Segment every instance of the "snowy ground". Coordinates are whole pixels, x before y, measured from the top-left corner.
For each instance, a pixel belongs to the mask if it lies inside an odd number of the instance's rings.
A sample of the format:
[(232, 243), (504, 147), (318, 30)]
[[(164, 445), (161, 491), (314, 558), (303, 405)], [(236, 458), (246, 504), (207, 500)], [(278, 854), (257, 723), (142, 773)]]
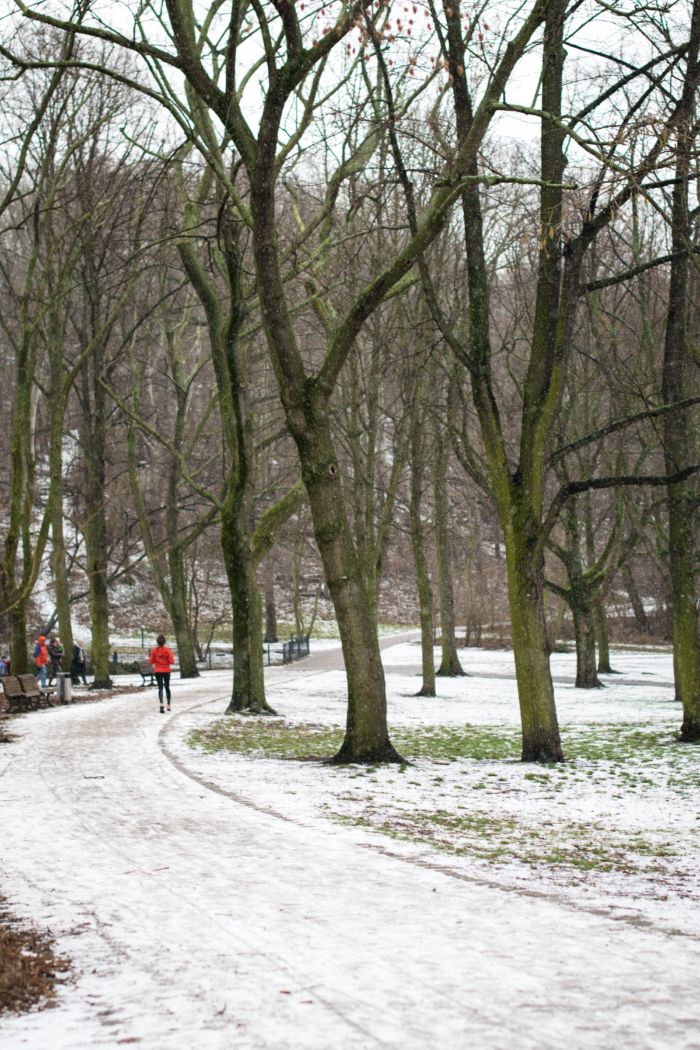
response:
[(344, 718), (345, 676), (336, 650), (268, 673), (269, 695), (280, 719), (221, 718), (231, 677), (217, 672), (199, 682), (174, 682), (174, 716), (160, 716), (152, 690), (95, 704), (43, 711), (12, 720), (16, 740), (0, 747), (1, 887), (17, 913), (49, 927), (74, 963), (76, 980), (62, 989), (56, 1009), (2, 1021), (0, 1047), (70, 1050), (136, 1043), (155, 1050), (238, 1047), (311, 1050), (331, 1048), (595, 1048), (700, 1047), (698, 868), (700, 749), (675, 743), (680, 710), (673, 700), (671, 656), (661, 653), (615, 652), (608, 688), (591, 693), (573, 689), (573, 654), (556, 654), (553, 664), (567, 765), (532, 769), (517, 762), (517, 700), (510, 653), (462, 651), (470, 678), (438, 681), (438, 699), (415, 698), (420, 649), (406, 640), (384, 650), (393, 742), (412, 764), (378, 769), (332, 768), (290, 756), (330, 753)]

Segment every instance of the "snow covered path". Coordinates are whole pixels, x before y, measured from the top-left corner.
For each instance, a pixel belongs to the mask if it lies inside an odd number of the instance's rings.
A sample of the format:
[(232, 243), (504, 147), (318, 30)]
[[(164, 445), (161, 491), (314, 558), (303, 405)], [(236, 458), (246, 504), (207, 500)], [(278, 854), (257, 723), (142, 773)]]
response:
[[(65, 1050), (138, 1044), (153, 1050), (213, 1050), (236, 1047), (313, 1050), (389, 1048), (606, 1048), (700, 1048), (699, 940), (618, 920), (523, 892), (505, 892), (484, 880), (467, 881), (412, 863), (410, 856), (364, 848), (352, 829), (279, 818), (267, 807), (256, 808), (254, 792), (209, 790), (184, 767), (168, 758), (167, 730), (175, 736), (179, 719), (163, 720), (150, 692), (26, 717), (13, 723), (19, 738), (0, 752), (2, 889), (15, 911), (49, 927), (74, 963), (77, 980), (62, 990), (57, 1009), (2, 1020), (0, 1047)], [(175, 684), (174, 710), (184, 712), (227, 692), (227, 677)], [(309, 669), (272, 670), (276, 686), (285, 674), (311, 673)]]

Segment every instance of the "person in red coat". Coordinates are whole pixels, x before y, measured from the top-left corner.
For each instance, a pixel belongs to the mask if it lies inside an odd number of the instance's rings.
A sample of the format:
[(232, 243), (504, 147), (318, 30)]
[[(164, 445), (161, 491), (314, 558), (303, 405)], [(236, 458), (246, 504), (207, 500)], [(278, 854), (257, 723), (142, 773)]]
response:
[(155, 675), (158, 686), (160, 708), (160, 712), (164, 714), (163, 695), (164, 688), (167, 698), (167, 712), (171, 711), (170, 673), (171, 667), (174, 663), (174, 657), (172, 652), (166, 645), (166, 637), (160, 633), (157, 638), (157, 647), (152, 650), (149, 657), (149, 664), (154, 666)]
[(39, 677), (40, 685), (42, 689), (46, 688), (46, 676), (49, 660), (45, 636), (39, 636), (35, 650), (35, 663), (39, 671)]

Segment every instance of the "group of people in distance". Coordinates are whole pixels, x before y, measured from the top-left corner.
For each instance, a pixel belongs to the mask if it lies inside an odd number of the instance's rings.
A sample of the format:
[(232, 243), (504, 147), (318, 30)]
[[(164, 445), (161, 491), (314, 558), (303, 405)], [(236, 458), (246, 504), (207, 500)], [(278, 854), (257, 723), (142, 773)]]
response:
[[(52, 637), (48, 644), (44, 635), (39, 635), (34, 652), (34, 659), (41, 688), (47, 688), (47, 674), (49, 685), (62, 669), (65, 650), (58, 637)], [(170, 672), (175, 659), (173, 653), (166, 645), (166, 637), (160, 633), (157, 638), (157, 643), (149, 655), (149, 664), (153, 666), (158, 688), (158, 694), (161, 713), (165, 713), (164, 699), (167, 699), (167, 711), (171, 712)], [(81, 682), (87, 686), (86, 673), (87, 663), (85, 651), (82, 641), (77, 640), (73, 647), (70, 672), (73, 685)], [(10, 675), (10, 659), (0, 657), (0, 676)]]
[[(49, 684), (62, 669), (65, 650), (58, 637), (53, 637), (46, 645), (46, 637), (41, 634), (38, 638), (34, 653), (34, 659), (38, 674), (41, 687), (45, 688), (47, 684), (47, 671), (50, 667), (48, 680)], [(76, 641), (73, 647), (71, 666), (71, 677), (73, 684), (78, 684), (81, 679), (86, 686), (86, 657), (82, 641)]]

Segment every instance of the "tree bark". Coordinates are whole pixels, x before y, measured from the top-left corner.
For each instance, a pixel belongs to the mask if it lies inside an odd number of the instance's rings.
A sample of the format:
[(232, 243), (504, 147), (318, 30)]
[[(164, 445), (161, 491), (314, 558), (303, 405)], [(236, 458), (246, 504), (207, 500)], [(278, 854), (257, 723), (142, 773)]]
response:
[[(666, 325), (662, 385), (663, 403), (670, 404), (687, 397), (689, 361), (685, 346), (689, 261), (684, 251), (692, 233), (688, 196), (688, 178), (697, 130), (693, 123), (700, 42), (700, 0), (694, 0), (681, 104), (684, 118), (678, 125), (676, 150), (675, 181), (673, 189), (671, 251), (681, 253), (671, 264), (668, 311)], [(667, 504), (669, 523), (669, 563), (673, 616), (674, 670), (683, 705), (681, 741), (700, 742), (700, 653), (698, 647), (698, 624), (696, 554), (696, 514), (690, 483), (684, 482), (667, 487)], [(664, 414), (664, 445), (665, 465), (668, 475), (677, 472), (693, 461), (694, 430), (689, 409), (675, 409)]]
[(81, 388), (82, 428), (82, 440), (84, 463), (84, 504), (85, 518), (83, 533), (85, 541), (90, 595), (92, 658), (94, 673), (93, 688), (112, 688), (113, 684), (109, 672), (109, 602), (107, 578), (108, 567), (107, 554), (107, 529), (105, 508), (106, 488), (106, 394), (97, 381), (104, 367), (104, 348), (98, 347), (94, 358), (86, 366), (83, 372)]
[(610, 662), (610, 653), (607, 623), (607, 615), (605, 605), (601, 600), (596, 607), (595, 611), (596, 623), (596, 636), (598, 647), (598, 673), (612, 674), (615, 673), (612, 668)]
[(52, 530), (52, 539), (53, 549), (52, 554), (57, 615), (61, 641), (64, 646), (67, 655), (72, 654), (73, 646), (73, 637), (71, 617), (70, 598), (63, 526), (63, 486), (57, 495), (56, 504), (53, 515)]
[(11, 670), (13, 676), (29, 673), (36, 673), (37, 669), (33, 659), (29, 660), (28, 642), (26, 624), (26, 600), (21, 600), (7, 613), (10, 631), (10, 650)]
[[(186, 577), (184, 552), (179, 520), (179, 491), (182, 480), (182, 472), (178, 458), (171, 454), (166, 499), (166, 532), (168, 544), (168, 564), (170, 579), (168, 611), (170, 615), (177, 642), (178, 660), (181, 678), (199, 678), (193, 634), (188, 611)], [(189, 386), (181, 347), (168, 322), (168, 333), (169, 354), (177, 400), (173, 446), (180, 454), (183, 448)]]
[(252, 530), (240, 527), (246, 518), (232, 500), (222, 511), (221, 545), (232, 599), (233, 621), (234, 680), (232, 698), (225, 713), (233, 714), (244, 710), (254, 714), (276, 714), (265, 699), (262, 629), (262, 608), (255, 575), (253, 552), (254, 548)]
[(278, 132), (286, 96), (269, 92), (258, 138), (255, 170), (251, 174), (251, 210), (254, 226), (253, 247), (265, 335), (278, 383), (287, 423), (298, 449), (304, 483), (308, 494), (315, 536), (336, 613), (348, 681), (348, 700), (346, 734), (342, 747), (332, 761), (366, 763), (403, 761), (391, 744), (388, 731), (385, 682), (373, 609), (366, 583), (366, 569), (361, 564), (351, 536), (328, 415), (328, 403), (339, 369), (332, 381), (321, 374), (315, 381), (307, 378), (299, 351), (283, 285), (277, 243), (277, 218), (275, 208), (274, 175)]
[(388, 731), (385, 682), (377, 632), (370, 600), (366, 590), (362, 568), (352, 540), (340, 486), (339, 469), (333, 446), (328, 418), (314, 419), (308, 413), (303, 431), (294, 426), (295, 418), (290, 419), (290, 428), (299, 448), (303, 479), (309, 498), (315, 535), (337, 618), (348, 682), (348, 702), (345, 738), (340, 750), (332, 760), (334, 764), (351, 763), (399, 762), (403, 760), (391, 744)]
[(648, 634), (650, 629), (648, 620), (644, 606), (638, 591), (631, 567), (629, 563), (625, 563), (622, 568), (622, 576), (625, 587), (629, 596), (638, 630), (644, 634)]
[(435, 427), (436, 447), (436, 459), (433, 477), (434, 485), (435, 526), (439, 584), (442, 656), (440, 665), (437, 676), (452, 677), (465, 675), (456, 652), (454, 598), (449, 499), (447, 482), (451, 445), (449, 433), (450, 419), (453, 399), (451, 395), (454, 380), (451, 374), (447, 405), (448, 420), (442, 433), (438, 422)]
[(411, 467), (410, 512), (411, 535), (416, 574), (420, 614), (422, 665), (422, 687), (416, 695), (433, 697), (436, 695), (434, 657), (433, 597), (425, 551), (425, 532), (422, 517), (422, 502), (424, 471), (423, 419), (420, 410), (420, 394), (421, 388), (419, 383), (413, 399), (410, 440), (411, 454)]
[(170, 548), (168, 557), (171, 586), (170, 591), (170, 606), (169, 611), (176, 640), (180, 678), (199, 678), (193, 634), (188, 611), (187, 590), (183, 552), (180, 546)]
[[(556, 406), (559, 402), (569, 327), (573, 311), (573, 289), (579, 285), (575, 267), (562, 279), (560, 225), (562, 202), (561, 178), (566, 162), (563, 150), (563, 134), (555, 123), (543, 116), (541, 127), (541, 164), (540, 217), (544, 235), (541, 241), (534, 328), (524, 385), (518, 467), (511, 469), (492, 380), (488, 274), (484, 248), (483, 222), (478, 185), (468, 186), (462, 194), (469, 297), (469, 349), (462, 348), (458, 356), (469, 366), (473, 399), (483, 440), (488, 477), (485, 484), (496, 505), (504, 537), (514, 651), (522, 725), (522, 761), (554, 762), (563, 760), (550, 668), (545, 618), (542, 513), (545, 465)], [(542, 110), (559, 118), (562, 93), (564, 1), (556, 0), (546, 6), (542, 75)], [(475, 122), (464, 71), (466, 64), (459, 11), (446, 10), (448, 21), (449, 61), (459, 140), (469, 138)], [(467, 167), (466, 174), (479, 174), (475, 158)], [(444, 334), (445, 326), (431, 304), (432, 313)], [(454, 335), (449, 342), (455, 348)]]
[(221, 546), (232, 599), (234, 664), (232, 695), (227, 712), (275, 713), (265, 700), (263, 652), (262, 611), (255, 573), (252, 521), (255, 474), (252, 416), (249, 405), (246, 348), (240, 344), (239, 335), (245, 316), (245, 307), (241, 286), (241, 262), (238, 241), (238, 226), (234, 218), (221, 208), (221, 270), (226, 273), (230, 298), (228, 316), (224, 317), (218, 291), (202, 267), (189, 231), (196, 229), (202, 205), (212, 180), (208, 171), (201, 181), (195, 200), (190, 200), (180, 172), (180, 190), (184, 208), (183, 227), (178, 249), (184, 268), (205, 311), (219, 398), (219, 410), (231, 464), (227, 483), (228, 491), (221, 506)]
[(274, 579), (275, 563), (273, 558), (268, 557), (265, 569), (264, 584), (265, 616), (265, 635), (264, 640), (265, 644), (275, 644), (278, 642), (277, 631), (276, 610), (274, 587)]
[(544, 561), (533, 567), (527, 538), (517, 530), (506, 526), (503, 531), (508, 565), (508, 585), (514, 653), (522, 729), (522, 760), (549, 763), (563, 761), (550, 667), (544, 605)]
[(595, 621), (592, 609), (587, 605), (573, 599), (571, 604), (576, 642), (576, 652), (577, 662), (575, 687), (584, 689), (601, 688), (601, 684), (597, 676), (595, 639), (596, 641)]

